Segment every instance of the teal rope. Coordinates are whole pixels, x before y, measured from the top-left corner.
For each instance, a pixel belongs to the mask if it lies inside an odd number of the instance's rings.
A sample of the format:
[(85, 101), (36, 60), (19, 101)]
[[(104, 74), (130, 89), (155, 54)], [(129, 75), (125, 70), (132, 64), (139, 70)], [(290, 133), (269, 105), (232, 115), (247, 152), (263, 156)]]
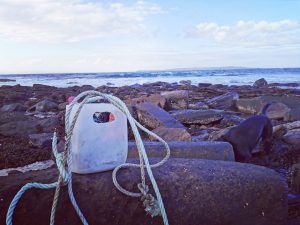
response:
[[(140, 164), (136, 164), (126, 163), (115, 168), (113, 172), (113, 181), (116, 187), (123, 193), (133, 197), (143, 196), (146, 198), (154, 199), (151, 195), (147, 194), (148, 188), (145, 182), (145, 175), (144, 168), (146, 168), (148, 174), (156, 195), (159, 208), (161, 214), (165, 225), (168, 225), (168, 220), (160, 192), (152, 172), (151, 168), (157, 167), (166, 162), (170, 155), (170, 150), (167, 143), (161, 138), (138, 123), (131, 115), (125, 104), (118, 98), (111, 95), (103, 94), (96, 91), (87, 91), (78, 95), (69, 106), (68, 110), (66, 112), (66, 149), (65, 149), (67, 156), (67, 171), (65, 168), (65, 164), (62, 153), (58, 153), (57, 148), (57, 136), (54, 132), (52, 144), (53, 153), (55, 157), (58, 170), (59, 170), (59, 177), (58, 181), (50, 184), (34, 183), (29, 183), (23, 186), (15, 196), (12, 201), (9, 207), (6, 218), (6, 225), (12, 225), (12, 221), (14, 210), (23, 193), (32, 188), (49, 189), (56, 188), (56, 191), (51, 211), (51, 215), (50, 224), (53, 225), (55, 216), (56, 207), (60, 189), (61, 182), (67, 183), (69, 196), (73, 206), (79, 217), (84, 225), (88, 225), (88, 223), (81, 211), (75, 199), (72, 188), (72, 176), (71, 167), (72, 163), (71, 146), (71, 138), (74, 126), (81, 110), (84, 104), (94, 102), (100, 99), (105, 99), (122, 111), (126, 115), (131, 126), (137, 143), (138, 151), (140, 160)], [(138, 127), (157, 139), (165, 145), (168, 154), (163, 158), (163, 160), (153, 165), (150, 165), (142, 140), (137, 128)], [(134, 193), (127, 191), (119, 185), (116, 179), (116, 174), (119, 169), (123, 167), (131, 167), (129, 166), (138, 167), (141, 169), (142, 184), (138, 185), (141, 193)], [(84, 96), (83, 100), (79, 105), (77, 112), (76, 112), (71, 124), (69, 119), (72, 108)], [(144, 209), (151, 213), (152, 210), (152, 216), (157, 215), (157, 210), (150, 209), (153, 205), (149, 208)]]

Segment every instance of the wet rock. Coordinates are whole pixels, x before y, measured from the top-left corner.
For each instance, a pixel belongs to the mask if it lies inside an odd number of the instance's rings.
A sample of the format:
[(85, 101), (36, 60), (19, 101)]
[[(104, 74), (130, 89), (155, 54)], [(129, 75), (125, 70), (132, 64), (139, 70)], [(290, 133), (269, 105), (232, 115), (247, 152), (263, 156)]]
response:
[(168, 110), (177, 109), (187, 109), (188, 107), (188, 97), (189, 99), (188, 91), (184, 90), (175, 90), (177, 91), (173, 91), (161, 92), (161, 95), (165, 97), (167, 100), (167, 108)]
[(49, 100), (45, 99), (46, 100), (43, 100), (39, 102), (33, 106), (28, 109), (28, 111), (33, 112), (33, 111), (38, 112), (47, 112), (52, 111), (50, 112), (57, 111), (58, 109), (58, 104)]
[[(191, 141), (192, 137), (191, 136), (187, 131), (186, 128), (181, 128), (167, 127), (162, 126), (158, 127), (151, 131), (153, 132), (162, 138), (166, 141)], [(157, 140), (151, 136), (150, 135), (150, 140)]]
[(286, 143), (294, 145), (299, 147), (300, 150), (300, 129), (294, 129), (296, 130), (291, 130), (286, 133), (283, 137), (284, 142), (286, 142)]
[(238, 93), (234, 92), (229, 92), (220, 96), (215, 97), (207, 100), (206, 102), (209, 106), (209, 107), (213, 108), (222, 109), (227, 109), (231, 108), (234, 104), (235, 101), (239, 99), (239, 97)]
[(291, 109), (283, 103), (279, 102), (274, 102), (276, 103), (272, 103), (267, 110), (266, 115), (271, 119), (283, 119), (286, 115), (286, 114), (290, 112)]
[(224, 115), (224, 116), (220, 123), (220, 127), (224, 127), (224, 128), (226, 127), (238, 125), (245, 120), (245, 119), (239, 116), (235, 115)]
[(198, 102), (194, 103), (189, 103), (188, 108), (191, 109), (197, 110), (200, 109), (208, 109), (209, 108), (208, 105), (204, 104), (206, 103), (201, 102)]
[(178, 84), (185, 86), (190, 86), (192, 84), (191, 80), (182, 80), (178, 82), (180, 83)]
[(224, 114), (224, 111), (222, 110), (192, 110), (188, 109), (190, 110), (178, 110), (171, 114), (177, 119), (177, 120), (184, 124), (205, 124), (203, 125), (209, 124), (214, 122), (219, 121), (223, 118)]
[(208, 87), (212, 85), (211, 83), (198, 83), (198, 87), (200, 88), (204, 88)]
[(166, 104), (166, 98), (161, 95), (155, 94), (154, 95), (146, 96), (142, 96), (138, 98), (135, 98), (127, 100), (124, 102), (128, 105), (134, 106), (134, 105), (145, 102), (149, 102), (159, 107), (164, 108), (165, 108)]
[(296, 163), (289, 169), (288, 174), (288, 178), (290, 189), (295, 192), (300, 194), (300, 163)]
[[(216, 160), (234, 161), (234, 155), (232, 147), (229, 143), (225, 142), (211, 142), (207, 141), (201, 142), (195, 142), (170, 141), (168, 144), (170, 148), (171, 153), (170, 158), (198, 158)], [(164, 145), (159, 142), (143, 142), (146, 150), (149, 157), (164, 157), (166, 152), (164, 150)], [(131, 158), (138, 158), (138, 154), (135, 142), (129, 142), (128, 157)]]
[(264, 87), (268, 85), (267, 81), (263, 78), (256, 80), (254, 84), (252, 85), (255, 87)]
[(235, 103), (235, 105), (238, 110), (239, 111), (243, 113), (250, 114), (255, 114), (259, 112), (263, 106), (263, 102), (261, 98), (251, 98), (249, 99), (238, 99)]
[(0, 82), (14, 82), (17, 80), (13, 79), (2, 78), (1, 80), (0, 78)]
[(32, 147), (41, 148), (50, 148), (52, 145), (52, 141), (53, 133), (41, 133), (37, 134), (30, 134), (29, 137), (29, 143)]
[(147, 102), (143, 103), (140, 103), (135, 106), (138, 119), (141, 124), (153, 129), (160, 127), (179, 128), (184, 128), (184, 126), (170, 115), (169, 113), (159, 107)]
[(46, 119), (42, 119), (42, 120), (32, 117), (26, 116), (28, 117), (23, 117), (27, 120), (12, 121), (5, 123), (0, 126), (0, 134), (6, 136), (22, 137), (26, 137), (30, 134), (41, 133), (48, 133), (53, 132), (55, 127), (59, 124), (59, 121), (57, 117), (54, 117)]
[(10, 104), (2, 106), (0, 110), (2, 112), (21, 112), (26, 111), (26, 107), (23, 105), (19, 103), (12, 103), (14, 104)]
[[(248, 164), (220, 161), (193, 159), (170, 159), (166, 164), (152, 170), (163, 199), (170, 224), (179, 225), (187, 224), (242, 225), (285, 225), (287, 221), (288, 210), (287, 199), (287, 187), (285, 181), (274, 171), (266, 168)], [(91, 174), (85, 176), (73, 174), (73, 191), (79, 206), (90, 223), (101, 225), (111, 224), (134, 225), (140, 224), (149, 225), (162, 225), (162, 217), (149, 217), (146, 213), (139, 198), (129, 197), (121, 193), (114, 187), (111, 176), (111, 171), (99, 173)], [(50, 207), (53, 197), (53, 190), (43, 190), (31, 189), (23, 197), (15, 211), (14, 218), (14, 224), (30, 225), (35, 224), (45, 224), (49, 223)], [(0, 190), (3, 199), (0, 205), (1, 212), (6, 212), (10, 202), (20, 186), (28, 182), (36, 182), (49, 183), (57, 180), (57, 168), (53, 168), (45, 170), (30, 172), (23, 174), (14, 174), (0, 179), (1, 183)], [(71, 224), (76, 225), (81, 223), (69, 200), (66, 187), (62, 187), (62, 192), (57, 209), (56, 220), (61, 224)], [(139, 169), (123, 169), (118, 175), (118, 179), (121, 185), (132, 191), (137, 191), (136, 185), (140, 178)], [(4, 224), (5, 217), (0, 217), (0, 223)]]

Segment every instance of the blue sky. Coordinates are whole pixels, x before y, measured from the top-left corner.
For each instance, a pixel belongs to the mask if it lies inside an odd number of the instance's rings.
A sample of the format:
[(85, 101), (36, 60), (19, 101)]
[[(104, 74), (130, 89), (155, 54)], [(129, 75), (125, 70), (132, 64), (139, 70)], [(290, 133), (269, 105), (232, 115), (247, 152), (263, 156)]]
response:
[(239, 66), (248, 67), (300, 67), (300, 0), (236, 0), (184, 1), (180, 0), (166, 1), (135, 1), (95, 0), (91, 1), (69, 0), (0, 0), (0, 73), (89, 72), (152, 70), (159, 70), (175, 68)]

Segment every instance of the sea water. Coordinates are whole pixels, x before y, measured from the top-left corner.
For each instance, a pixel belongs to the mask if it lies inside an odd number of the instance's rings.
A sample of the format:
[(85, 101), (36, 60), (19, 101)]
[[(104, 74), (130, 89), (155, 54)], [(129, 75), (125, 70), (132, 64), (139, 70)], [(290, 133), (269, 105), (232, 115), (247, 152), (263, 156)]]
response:
[(201, 69), (193, 70), (194, 69), (180, 70), (152, 71), (126, 72), (102, 73), (71, 73), (39, 74), (1, 74), (0, 79), (11, 79), (17, 81), (5, 82), (0, 82), (0, 85), (14, 85), (19, 84), (25, 86), (31, 86), (34, 84), (42, 84), (59, 87), (90, 85), (97, 87), (102, 85), (121, 86), (128, 85), (149, 83), (158, 81), (169, 82), (169, 83), (178, 82), (181, 80), (190, 80), (192, 84), (205, 83), (235, 85), (252, 85), (254, 81), (261, 78), (265, 78), (270, 83), (300, 83), (300, 68), (272, 68), (264, 69), (253, 68), (249, 69), (211, 69), (205, 70)]

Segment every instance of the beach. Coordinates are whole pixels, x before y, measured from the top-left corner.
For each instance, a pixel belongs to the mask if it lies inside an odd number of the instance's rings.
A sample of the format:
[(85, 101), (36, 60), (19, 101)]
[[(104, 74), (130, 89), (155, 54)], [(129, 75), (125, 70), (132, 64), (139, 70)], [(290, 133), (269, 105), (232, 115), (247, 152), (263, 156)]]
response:
[[(92, 85), (57, 87), (40, 84), (35, 84), (31, 86), (13, 85), (1, 85), (0, 90), (0, 159), (1, 183), (5, 183), (3, 191), (5, 194), (10, 186), (8, 180), (13, 187), (18, 186), (18, 180), (22, 175), (22, 169), (14, 170), (9, 168), (23, 167), (30, 164), (46, 161), (47, 166), (36, 165), (37, 168), (45, 169), (49, 166), (53, 171), (54, 165), (48, 162), (54, 159), (51, 150), (51, 141), (54, 130), (58, 133), (58, 145), (61, 151), (64, 145), (65, 128), (65, 110), (69, 96), (76, 96), (85, 91), (93, 90), (114, 95), (124, 101), (135, 119), (147, 128), (160, 136), (168, 142), (179, 141), (187, 143), (184, 148), (189, 148), (189, 143), (205, 143), (206, 148), (216, 149), (211, 143), (219, 142), (222, 134), (251, 116), (259, 113), (264, 104), (269, 103), (273, 105), (267, 113), (272, 122), (273, 130), (272, 146), (267, 155), (263, 154), (262, 147), (258, 145), (252, 155), (251, 159), (248, 163), (275, 170), (288, 186), (289, 193), (288, 197), (289, 211), (288, 218), (291, 224), (295, 221), (299, 221), (300, 211), (300, 188), (299, 175), (294, 171), (299, 167), (300, 145), (300, 92), (297, 82), (282, 83), (268, 82), (264, 79), (259, 79), (254, 84), (240, 85), (234, 85), (203, 83), (196, 83), (186, 79), (176, 83), (169, 83), (161, 81), (143, 84), (136, 83), (131, 85), (114, 87), (109, 85), (96, 86)], [(1, 204), (0, 208), (1, 214), (5, 211), (10, 199), (5, 198), (5, 204)], [(192, 151), (188, 156), (179, 156), (179, 158), (202, 158)], [(224, 158), (207, 153), (203, 158), (218, 157), (222, 160), (235, 160), (228, 158)], [(154, 141), (145, 133), (141, 133), (144, 141)], [(133, 135), (129, 128), (128, 138), (130, 142), (134, 141)], [(132, 158), (138, 157), (131, 150), (130, 154)], [(155, 150), (149, 156), (157, 157)], [(172, 143), (173, 148), (182, 148)], [(25, 170), (25, 174), (36, 173)]]

